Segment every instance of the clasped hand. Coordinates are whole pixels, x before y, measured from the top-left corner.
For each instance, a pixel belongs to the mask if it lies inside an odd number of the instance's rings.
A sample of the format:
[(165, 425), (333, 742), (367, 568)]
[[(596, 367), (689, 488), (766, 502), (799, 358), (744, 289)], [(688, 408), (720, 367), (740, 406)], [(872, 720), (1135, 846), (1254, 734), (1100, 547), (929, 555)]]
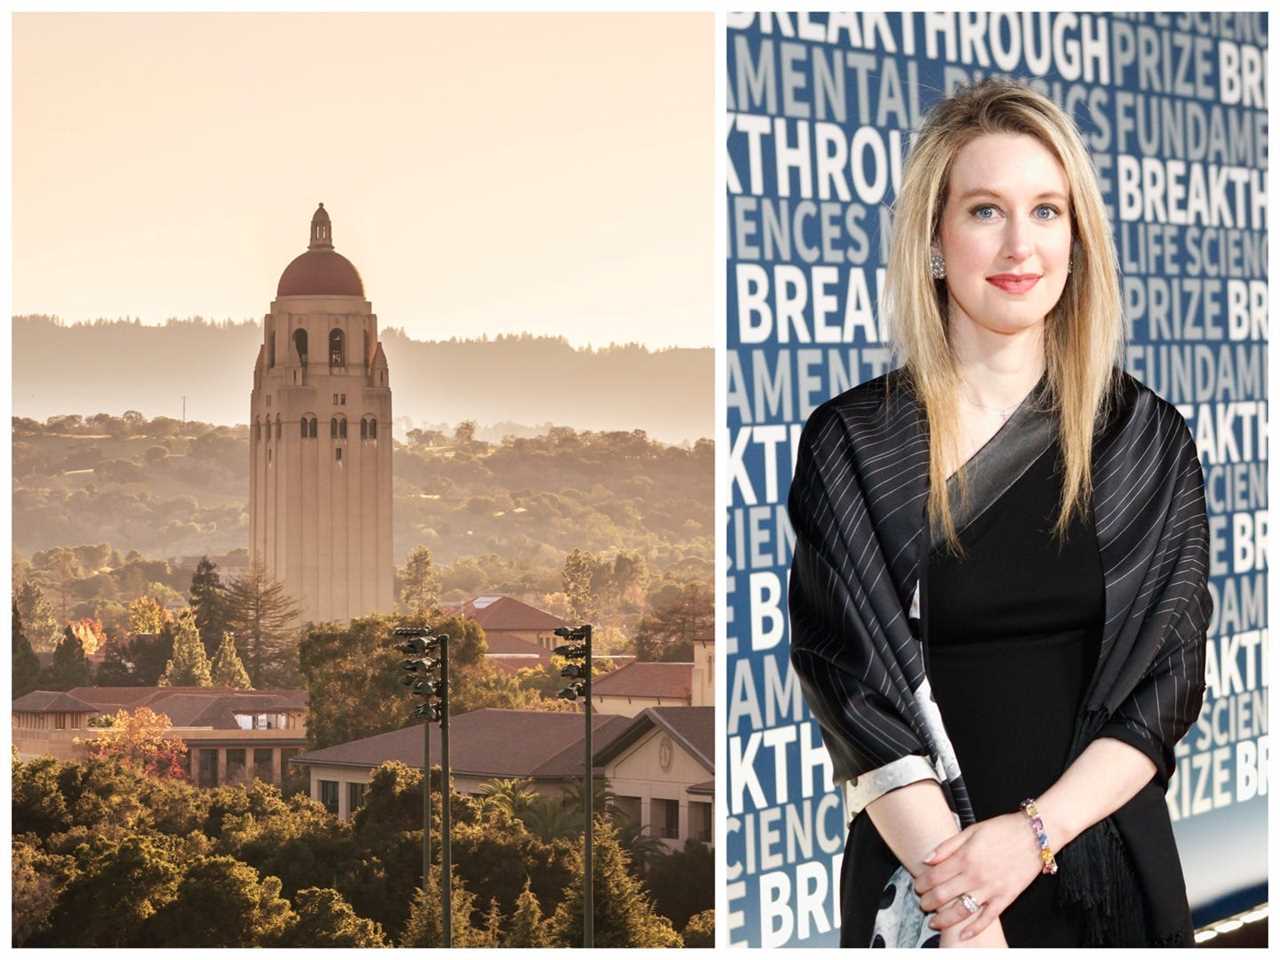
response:
[[(1031, 884), (1042, 868), (1038, 845), (1023, 813), (1000, 815), (974, 824), (941, 843), (925, 862), (930, 865), (915, 878), (914, 887), (924, 912), (934, 914), (929, 925), (941, 931), (971, 918), (960, 938), (969, 939), (981, 932)], [(966, 893), (984, 908), (972, 916), (957, 898)]]

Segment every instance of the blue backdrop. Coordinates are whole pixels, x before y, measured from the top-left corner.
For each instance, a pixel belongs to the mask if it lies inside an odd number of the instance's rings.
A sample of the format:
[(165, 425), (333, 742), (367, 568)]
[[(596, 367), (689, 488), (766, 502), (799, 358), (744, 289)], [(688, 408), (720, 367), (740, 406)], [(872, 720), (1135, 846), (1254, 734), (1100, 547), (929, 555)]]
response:
[(829, 762), (787, 662), (786, 588), (792, 537), (784, 507), (803, 420), (824, 399), (886, 371), (889, 357), (877, 303), (883, 283), (888, 216), (907, 147), (925, 109), (957, 87), (994, 73), (1026, 79), (1070, 112), (1086, 136), (1114, 225), (1129, 333), (1128, 370), (1179, 408), (1196, 437), (1206, 480), (1214, 612), (1209, 632), (1206, 700), (1199, 721), (1181, 744), (1168, 802), (1197, 926), (1265, 900), (1267, 755), (1266, 610), (1266, 317), (1267, 291), (1265, 14), (731, 14), (728, 39), (728, 443), (732, 489), (728, 522), (727, 841), (729, 942), (738, 946), (825, 945), (838, 942), (838, 880), (848, 820), (842, 794), (831, 783)]

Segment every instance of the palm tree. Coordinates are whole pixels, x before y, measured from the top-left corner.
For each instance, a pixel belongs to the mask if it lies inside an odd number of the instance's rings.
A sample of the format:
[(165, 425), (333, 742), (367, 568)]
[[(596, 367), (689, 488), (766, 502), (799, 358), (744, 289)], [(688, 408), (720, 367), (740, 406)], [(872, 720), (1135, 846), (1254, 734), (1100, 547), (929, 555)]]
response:
[(561, 798), (557, 797), (538, 796), (530, 805), (523, 819), (527, 829), (539, 837), (545, 842), (551, 842), (558, 838), (576, 836), (582, 832), (581, 817), (564, 804)]
[[(616, 796), (609, 788), (605, 778), (593, 778), (592, 805), (593, 817), (606, 816), (613, 818), (620, 812), (616, 804)], [(583, 822), (584, 798), (583, 783), (581, 779), (575, 779), (564, 788), (563, 801), (567, 808), (574, 813), (580, 823)]]
[(644, 873), (655, 859), (668, 854), (668, 847), (658, 838), (649, 832), (649, 828), (623, 816), (615, 818), (618, 829), (618, 841), (629, 857), (635, 872)]
[(481, 786), (480, 792), (487, 802), (505, 811), (514, 817), (523, 820), (538, 795), (532, 788), (532, 781), (528, 778), (499, 778), (488, 781)]

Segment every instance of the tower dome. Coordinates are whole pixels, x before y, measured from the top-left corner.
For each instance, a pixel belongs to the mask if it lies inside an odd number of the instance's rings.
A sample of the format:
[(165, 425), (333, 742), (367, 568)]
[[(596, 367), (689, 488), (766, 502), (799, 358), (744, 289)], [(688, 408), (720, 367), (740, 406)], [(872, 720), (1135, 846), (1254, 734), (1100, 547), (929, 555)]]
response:
[(333, 250), (331, 222), (328, 214), (321, 202), (312, 218), (308, 250), (297, 257), (286, 267), (279, 280), (277, 297), (315, 295), (364, 296), (362, 280), (355, 266), (346, 258)]

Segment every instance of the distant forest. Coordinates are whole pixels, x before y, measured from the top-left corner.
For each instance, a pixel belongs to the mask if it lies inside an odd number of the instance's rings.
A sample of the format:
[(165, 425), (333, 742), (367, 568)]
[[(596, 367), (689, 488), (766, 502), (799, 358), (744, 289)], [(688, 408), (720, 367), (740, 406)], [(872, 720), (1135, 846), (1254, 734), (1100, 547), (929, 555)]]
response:
[[(381, 326), (380, 336), (389, 366), (397, 437), (411, 428), (473, 420), (481, 426), (516, 421), (531, 426), (555, 422), (581, 430), (642, 430), (672, 444), (712, 436), (714, 415), (714, 351), (710, 348), (674, 348), (654, 351), (635, 343), (592, 349), (577, 349), (561, 338), (514, 335), (492, 339), (433, 341), (414, 340), (394, 326)], [(41, 420), (62, 414), (137, 411), (148, 417), (181, 416), (184, 394), (189, 418), (226, 426), (247, 422), (253, 366), (263, 337), (261, 321), (211, 322), (198, 317), (149, 326), (130, 319), (66, 325), (53, 316), (17, 316), (13, 318), (14, 415)]]
[[(599, 555), (638, 554), (653, 577), (711, 582), (714, 545), (713, 501), (714, 457), (710, 439), (680, 447), (654, 441), (641, 432), (581, 432), (558, 426), (536, 437), (513, 437), (494, 443), (479, 439), (472, 423), (464, 422), (449, 432), (414, 429), (393, 452), (394, 560), (398, 568), (416, 546), (429, 546), (436, 565), (444, 570), (446, 590), (533, 595), (561, 590), (561, 569), (569, 552), (578, 549)], [(248, 548), (248, 428), (218, 426), (126, 411), (125, 415), (57, 416), (42, 422), (18, 416), (13, 419), (13, 544), (19, 560), (56, 548), (104, 544), (113, 552), (151, 558), (223, 556)]]

